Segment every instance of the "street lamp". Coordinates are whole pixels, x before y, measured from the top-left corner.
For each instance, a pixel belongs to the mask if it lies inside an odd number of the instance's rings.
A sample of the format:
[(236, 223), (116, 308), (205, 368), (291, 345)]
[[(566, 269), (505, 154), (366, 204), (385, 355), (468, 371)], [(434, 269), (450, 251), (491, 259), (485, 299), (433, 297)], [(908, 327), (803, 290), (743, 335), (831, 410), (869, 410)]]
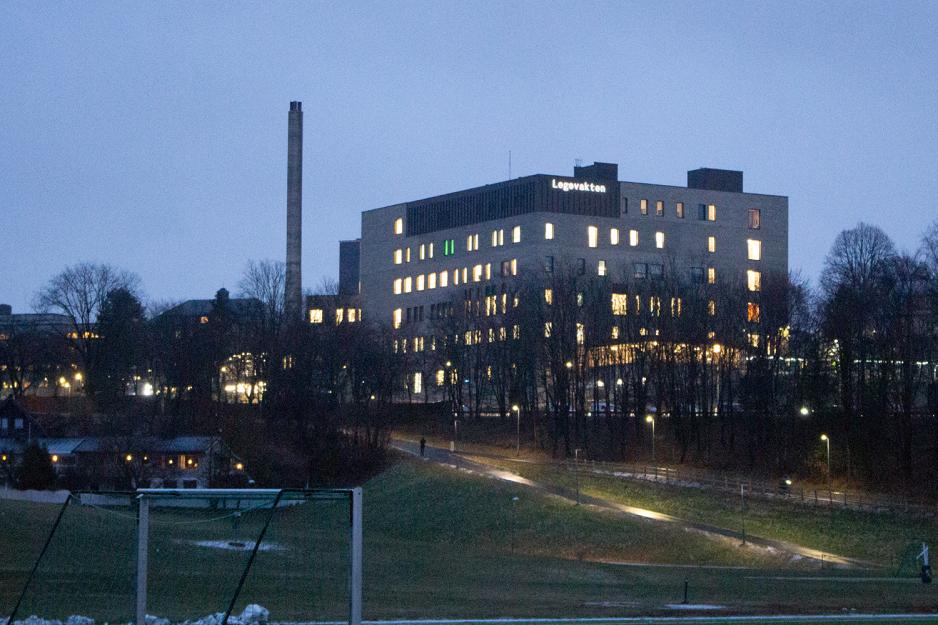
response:
[(810, 413), (810, 409), (806, 406), (802, 406), (799, 411), (802, 416), (808, 416)]
[(650, 423), (652, 428), (652, 450), (653, 462), (656, 462), (655, 445), (655, 417), (650, 414), (646, 416), (646, 422)]
[(830, 492), (831, 486), (831, 472), (830, 449), (830, 439), (827, 434), (821, 433), (820, 440), (826, 443), (827, 459), (827, 476), (828, 480), (829, 490)]
[(520, 456), (520, 410), (519, 405), (515, 404), (510, 408), (515, 412), (516, 418), (516, 456)]

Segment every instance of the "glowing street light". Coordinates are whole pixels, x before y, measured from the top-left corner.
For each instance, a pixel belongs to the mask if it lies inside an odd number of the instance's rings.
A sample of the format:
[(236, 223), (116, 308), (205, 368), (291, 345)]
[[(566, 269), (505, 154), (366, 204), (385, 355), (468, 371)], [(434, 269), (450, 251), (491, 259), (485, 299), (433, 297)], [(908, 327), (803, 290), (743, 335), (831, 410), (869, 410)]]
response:
[(645, 421), (651, 424), (652, 430), (652, 450), (653, 462), (657, 461), (656, 460), (655, 447), (655, 420), (654, 416), (650, 414), (646, 416)]
[(802, 406), (799, 411), (802, 416), (808, 416), (810, 413), (810, 409), (806, 406)]
[(827, 457), (827, 474), (829, 489), (830, 491), (831, 481), (831, 472), (830, 439), (827, 434), (821, 433), (820, 440), (826, 443)]
[(514, 404), (510, 409), (516, 414), (516, 431), (517, 435), (516, 446), (516, 456), (520, 456), (520, 409), (518, 405)]

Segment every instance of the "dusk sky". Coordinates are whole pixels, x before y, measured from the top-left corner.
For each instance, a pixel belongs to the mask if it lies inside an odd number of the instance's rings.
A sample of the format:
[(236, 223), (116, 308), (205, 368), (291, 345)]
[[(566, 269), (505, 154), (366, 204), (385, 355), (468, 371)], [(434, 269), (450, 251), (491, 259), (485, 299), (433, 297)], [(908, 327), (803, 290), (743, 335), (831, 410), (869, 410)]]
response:
[(513, 176), (541, 173), (571, 174), (575, 159), (617, 162), (621, 180), (684, 185), (687, 170), (703, 166), (745, 170), (745, 190), (790, 196), (790, 266), (815, 280), (836, 233), (862, 220), (881, 226), (901, 248), (914, 249), (928, 223), (937, 218), (935, 177), (938, 170), (938, 3), (519, 2), (47, 3), (6, 1), (0, 9), (0, 301), (24, 312), (38, 289), (63, 267), (84, 260), (112, 263), (139, 274), (147, 299), (209, 298), (222, 285), (234, 292), (247, 260), (284, 257), (287, 117), (290, 100), (302, 100), (305, 114), (303, 278), (307, 289), (338, 273), (338, 240), (358, 237), (362, 210), (507, 179), (510, 149)]

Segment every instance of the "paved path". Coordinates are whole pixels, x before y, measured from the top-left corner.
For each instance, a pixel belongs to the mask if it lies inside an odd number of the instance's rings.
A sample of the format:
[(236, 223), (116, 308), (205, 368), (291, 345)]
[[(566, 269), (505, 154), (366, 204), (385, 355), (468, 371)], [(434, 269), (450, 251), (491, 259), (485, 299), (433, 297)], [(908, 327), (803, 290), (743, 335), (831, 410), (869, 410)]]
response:
[[(757, 546), (768, 548), (843, 568), (874, 568), (871, 563), (807, 547), (790, 542), (756, 536), (717, 526), (688, 520), (648, 509), (622, 504), (606, 499), (579, 493), (579, 503), (606, 510), (702, 533), (709, 536), (723, 539), (727, 538), (750, 543)], [(476, 462), (442, 448), (427, 445), (424, 456), (426, 460), (521, 485), (530, 489), (577, 503), (577, 498), (569, 490), (533, 481), (515, 473)], [(419, 457), (419, 444), (411, 441), (395, 438), (391, 442), (392, 447), (411, 455)]]

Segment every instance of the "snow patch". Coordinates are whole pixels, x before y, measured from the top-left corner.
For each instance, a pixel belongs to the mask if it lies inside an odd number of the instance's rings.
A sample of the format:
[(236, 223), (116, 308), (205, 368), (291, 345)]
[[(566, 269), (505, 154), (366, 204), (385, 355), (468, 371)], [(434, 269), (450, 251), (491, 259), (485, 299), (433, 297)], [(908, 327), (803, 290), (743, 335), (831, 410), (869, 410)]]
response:
[[(201, 547), (225, 550), (230, 551), (252, 551), (255, 545), (254, 541), (224, 540), (199, 540), (197, 541), (181, 541)], [(278, 551), (284, 551), (285, 547), (277, 543), (269, 542), (262, 542), (257, 550), (261, 552)]]
[[(228, 625), (268, 625), (270, 615), (267, 609), (257, 604), (248, 604), (239, 616), (232, 615), (228, 620)], [(13, 625), (95, 625), (95, 620), (85, 616), (74, 615), (70, 616), (64, 621), (43, 619), (35, 615), (31, 615), (25, 619), (13, 621)], [(224, 613), (219, 612), (196, 619), (184, 621), (177, 625), (222, 625)], [(167, 619), (149, 615), (145, 616), (146, 625), (171, 625), (171, 622)], [(0, 624), (6, 625), (6, 619), (1, 619)], [(133, 625), (131, 622), (125, 625)]]

